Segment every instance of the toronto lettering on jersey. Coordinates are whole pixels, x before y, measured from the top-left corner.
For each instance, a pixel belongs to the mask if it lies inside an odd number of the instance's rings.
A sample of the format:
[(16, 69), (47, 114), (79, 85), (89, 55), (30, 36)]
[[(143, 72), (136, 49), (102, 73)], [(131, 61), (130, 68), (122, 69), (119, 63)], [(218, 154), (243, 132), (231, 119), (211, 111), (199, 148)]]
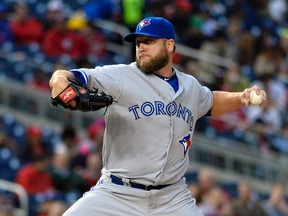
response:
[(182, 118), (189, 126), (189, 130), (192, 131), (193, 127), (193, 118), (192, 111), (190, 110), (186, 107), (181, 105), (174, 102), (171, 102), (167, 104), (165, 104), (161, 101), (147, 102), (149, 101), (145, 102), (141, 105), (140, 106), (136, 104), (132, 106), (128, 107), (129, 112), (131, 112), (134, 114), (135, 120), (137, 120), (141, 119), (141, 115), (142, 116), (161, 115), (175, 116), (175, 114), (178, 118)]

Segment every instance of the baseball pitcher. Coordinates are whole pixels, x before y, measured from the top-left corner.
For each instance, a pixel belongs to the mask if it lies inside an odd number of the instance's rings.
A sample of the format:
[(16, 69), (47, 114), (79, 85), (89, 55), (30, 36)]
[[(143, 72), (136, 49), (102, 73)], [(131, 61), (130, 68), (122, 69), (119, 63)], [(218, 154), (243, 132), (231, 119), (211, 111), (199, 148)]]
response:
[(175, 52), (175, 35), (173, 25), (166, 19), (159, 17), (147, 17), (137, 25), (135, 32), (127, 35), (123, 40), (135, 43), (136, 49), (136, 61), (130, 64), (108, 65), (91, 69), (84, 68), (68, 70), (56, 70), (49, 81), (52, 91), (51, 100), (53, 105), (59, 105), (72, 110), (95, 111), (101, 108), (106, 108), (105, 117), (106, 126), (104, 138), (102, 176), (96, 185), (65, 212), (65, 216), (93, 215), (122, 216), (173, 216), (177, 215), (186, 216), (195, 216), (202, 215), (197, 208), (196, 201), (190, 194), (185, 181), (184, 175), (189, 164), (188, 152), (192, 145), (192, 138), (197, 120), (205, 115), (217, 116), (241, 107), (250, 105), (250, 92), (254, 91), (261, 97), (262, 101), (266, 102), (266, 93), (257, 86), (238, 92), (211, 91), (206, 87), (201, 85), (195, 78), (176, 69), (173, 65), (173, 56)]

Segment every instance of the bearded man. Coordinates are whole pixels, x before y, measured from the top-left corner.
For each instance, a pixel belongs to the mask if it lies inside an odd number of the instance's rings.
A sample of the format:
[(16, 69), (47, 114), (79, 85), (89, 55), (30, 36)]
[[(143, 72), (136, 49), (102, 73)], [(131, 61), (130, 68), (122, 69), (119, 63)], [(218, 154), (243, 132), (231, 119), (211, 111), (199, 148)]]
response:
[[(161, 215), (170, 216), (180, 215), (185, 216), (191, 215), (195, 216), (202, 215), (198, 209), (195, 200), (189, 192), (184, 176), (189, 164), (188, 151), (192, 144), (192, 138), (197, 120), (205, 115), (217, 116), (233, 110), (250, 104), (250, 94), (252, 90), (262, 97), (264, 103), (266, 99), (266, 93), (257, 86), (245, 89), (241, 92), (212, 91), (198, 82), (194, 77), (178, 70), (173, 65), (173, 56), (175, 52), (175, 35), (173, 25), (167, 20), (161, 17), (149, 17), (142, 20), (136, 27), (136, 31), (124, 37), (124, 41), (136, 43), (136, 62), (125, 64), (98, 66), (92, 69), (86, 69), (58, 70), (53, 73), (50, 83), (52, 98), (56, 97), (69, 85), (69, 78), (74, 78), (90, 89), (96, 88), (112, 96), (115, 102), (108, 107), (105, 113), (105, 129), (103, 145), (103, 164), (102, 175), (97, 184), (65, 212), (64, 216), (92, 215), (145, 216)], [(68, 105), (75, 108), (76, 100), (68, 100)]]

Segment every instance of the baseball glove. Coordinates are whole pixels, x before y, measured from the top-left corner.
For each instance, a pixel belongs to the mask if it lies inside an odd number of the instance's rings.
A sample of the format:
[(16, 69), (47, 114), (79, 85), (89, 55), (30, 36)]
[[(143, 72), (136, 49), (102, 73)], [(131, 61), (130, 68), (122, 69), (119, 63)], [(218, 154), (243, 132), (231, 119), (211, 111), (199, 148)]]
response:
[[(68, 79), (70, 82), (68, 86), (60, 93), (55, 97), (53, 99), (51, 96), (51, 102), (52, 106), (56, 106), (60, 105), (66, 109), (73, 110), (79, 110), (83, 112), (94, 111), (96, 111), (102, 108), (107, 107), (114, 102), (112, 96), (108, 95), (103, 92), (98, 92), (98, 89), (91, 90), (74, 79)], [(73, 100), (75, 100), (77, 106), (73, 107), (68, 103)]]

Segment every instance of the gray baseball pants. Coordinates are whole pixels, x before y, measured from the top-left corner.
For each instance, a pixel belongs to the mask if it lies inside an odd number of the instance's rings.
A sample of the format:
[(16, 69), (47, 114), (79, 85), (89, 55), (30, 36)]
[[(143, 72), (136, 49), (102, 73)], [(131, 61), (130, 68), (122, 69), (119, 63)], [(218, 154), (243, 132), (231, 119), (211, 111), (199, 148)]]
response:
[(190, 194), (184, 179), (182, 179), (178, 182), (174, 184), (158, 190), (153, 190), (147, 191), (139, 189), (112, 183), (110, 177), (106, 176), (102, 176), (96, 185), (88, 192), (87, 192), (62, 215), (65, 216), (139, 216), (202, 216), (197, 207), (195, 199)]

